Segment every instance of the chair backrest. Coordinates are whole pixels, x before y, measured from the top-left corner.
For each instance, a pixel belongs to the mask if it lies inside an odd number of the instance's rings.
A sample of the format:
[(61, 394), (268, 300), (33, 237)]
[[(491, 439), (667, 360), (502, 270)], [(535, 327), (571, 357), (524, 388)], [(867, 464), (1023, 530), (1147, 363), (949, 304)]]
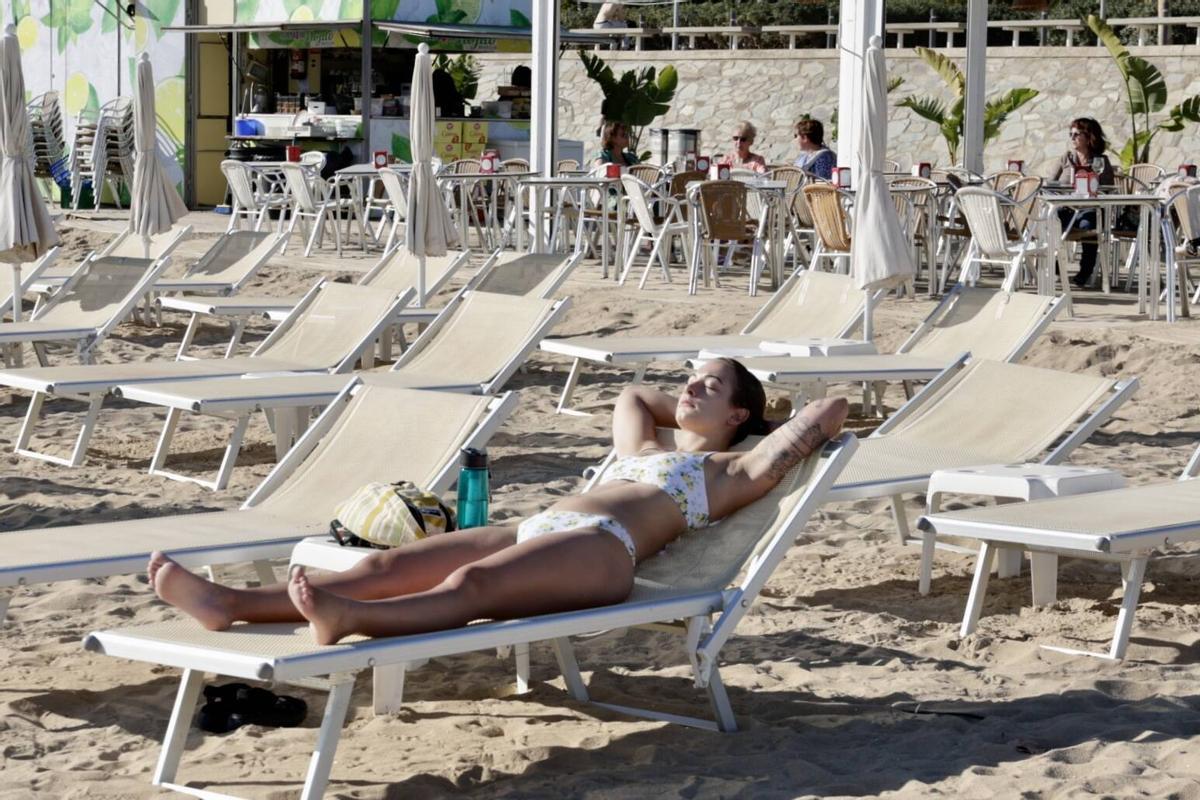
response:
[(917, 176), (900, 176), (891, 180), (888, 185), (898, 216), (908, 237), (924, 236), (930, 203), (937, 187), (933, 181)]
[(1041, 332), (1049, 323), (1048, 314), (1057, 314), (1060, 304), (1052, 297), (1027, 293), (1015, 293), (975, 287), (963, 287), (956, 290), (956, 295), (948, 300), (949, 305), (911, 344), (907, 343), (901, 350), (923, 357), (949, 360), (968, 350), (974, 359), (1009, 360), (1020, 355), (1027, 349), (1031, 338)]
[(894, 173), (900, 172), (900, 164), (898, 161), (891, 159), (884, 159), (884, 171)]
[[(359, 284), (378, 289), (389, 290), (397, 294), (417, 286), (420, 259), (405, 247), (401, 246), (384, 255), (380, 262), (361, 278)], [(462, 251), (449, 251), (445, 256), (426, 256), (424, 265), (426, 294), (429, 296), (436, 293), (465, 260), (466, 253)]]
[(1000, 192), (1004, 191), (1007, 186), (1023, 177), (1023, 173), (1013, 170), (1000, 170), (987, 177), (987, 184), (994, 190)]
[(1184, 243), (1200, 238), (1200, 184), (1187, 186), (1174, 194), (1171, 200), (1171, 207), (1175, 214)]
[(979, 186), (967, 186), (958, 190), (955, 195), (956, 203), (970, 230), (974, 241), (985, 258), (1007, 260), (1012, 257), (1007, 253), (1009, 240), (1004, 221), (1006, 207), (1011, 206), (1011, 201), (1006, 197), (985, 187)]
[(250, 169), (244, 162), (235, 160), (223, 160), (220, 165), (221, 171), (225, 177), (235, 203), (241, 208), (252, 211), (258, 211), (259, 205), (250, 178)]
[(1113, 379), (988, 360), (974, 360), (950, 381), (917, 406), (894, 426), (881, 435), (968, 452), (986, 453), (995, 462), (1018, 463), (1034, 459), (1085, 415), (1116, 384)]
[(1165, 169), (1155, 164), (1142, 163), (1132, 165), (1127, 171), (1130, 177), (1147, 189), (1151, 187), (1165, 175)]
[(697, 170), (676, 172), (671, 178), (669, 188), (669, 193), (677, 199), (681, 199), (686, 195), (688, 183), (704, 181), (707, 177), (704, 172)]
[(702, 183), (697, 187), (701, 232), (703, 237), (710, 240), (720, 240), (741, 241), (747, 238), (747, 226), (752, 220), (748, 209), (747, 200), (748, 190), (744, 183), (734, 180), (726, 181), (709, 181)]
[(1004, 193), (1013, 200), (1014, 205), (1009, 209), (1014, 226), (1018, 233), (1023, 233), (1030, 219), (1036, 216), (1036, 210), (1039, 206), (1038, 197), (1043, 182), (1041, 177), (1034, 176), (1025, 176), (1020, 179), (1010, 183), (1005, 188)]
[(389, 203), (397, 214), (404, 218), (407, 214), (407, 194), (408, 176), (391, 168), (383, 168), (377, 171)]
[(767, 339), (803, 336), (842, 338), (847, 337), (863, 313), (865, 297), (864, 291), (857, 288), (852, 276), (811, 270), (804, 270), (794, 275), (786, 282), (759, 315), (755, 316), (742, 332)]
[(803, 187), (802, 191), (812, 216), (813, 226), (825, 251), (840, 252), (849, 252), (851, 248), (851, 239), (848, 229), (848, 217), (842, 204), (839, 190), (830, 183), (812, 183)]
[(254, 352), (254, 356), (298, 364), (309, 368), (332, 370), (352, 361), (364, 347), (371, 344), (373, 334), (396, 306), (398, 298), (396, 292), (372, 287), (330, 282), (324, 282), (310, 302), (297, 308), (273, 335), (263, 342)]
[(468, 291), (459, 296), (442, 313), (448, 316), (434, 325), (413, 346), (394, 366), (396, 372), (405, 376), (426, 376), (440, 380), (452, 379), (463, 384), (483, 384), (491, 381), (517, 357), (520, 361), (536, 345), (545, 321), (555, 310), (560, 301), (475, 291)]
[(241, 283), (254, 275), (277, 250), (281, 243), (280, 237), (270, 232), (242, 231), (233, 231), (221, 235), (201, 258), (187, 270), (186, 277), (198, 277), (235, 284)]
[(128, 303), (131, 295), (156, 263), (152, 259), (106, 256), (91, 259), (51, 299), (36, 317), (36, 321), (66, 326), (103, 328)]
[(510, 258), (505, 258), (491, 268), (483, 278), (476, 282), (473, 288), (478, 291), (496, 294), (517, 295), (532, 298), (548, 299), (566, 278), (568, 273), (582, 260), (582, 255), (556, 254), (520, 254)]
[(505, 159), (501, 165), (502, 172), (526, 172), (530, 171), (530, 165), (528, 160), (519, 158)]
[(460, 159), (452, 162), (444, 167), (445, 171), (451, 174), (462, 175), (482, 174), (482, 168), (479, 160), (473, 159)]
[(651, 209), (647, 194), (650, 190), (650, 186), (642, 179), (633, 174), (631, 169), (630, 173), (622, 176), (621, 181), (627, 200), (638, 222), (643, 230), (650, 232), (657, 230), (659, 226)]
[(771, 181), (783, 181), (786, 185), (785, 193), (790, 194), (796, 192), (806, 181), (806, 173), (800, 168), (793, 166), (781, 166), (770, 170), (769, 177)]
[(555, 169), (556, 173), (575, 172), (580, 170), (580, 164), (577, 160), (571, 159), (562, 159), (557, 162)]
[(279, 164), (279, 168), (284, 176), (288, 191), (297, 210), (307, 213), (315, 213), (318, 209), (319, 198), (315, 195), (309, 181), (305, 168), (299, 163), (289, 162)]
[(301, 165), (310, 169), (319, 174), (325, 167), (327, 161), (327, 157), (325, 153), (320, 151), (307, 151), (301, 155), (299, 162)]
[(335, 507), (368, 482), (393, 482), (403, 479), (427, 488), (475, 430), (492, 397), (413, 390), (370, 385), (358, 387), (331, 428), (279, 488), (267, 495), (257, 506), (271, 514), (308, 523), (335, 519)]
[(632, 176), (650, 186), (656, 186), (663, 176), (661, 168), (656, 165), (650, 164), (638, 164), (629, 167), (626, 174)]

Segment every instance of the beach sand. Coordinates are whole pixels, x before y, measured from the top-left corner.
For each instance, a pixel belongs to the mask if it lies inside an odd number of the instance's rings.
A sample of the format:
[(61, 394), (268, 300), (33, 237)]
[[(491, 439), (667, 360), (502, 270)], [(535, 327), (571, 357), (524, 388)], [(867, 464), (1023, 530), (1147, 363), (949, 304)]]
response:
[[(1047, 652), (1040, 644), (1106, 649), (1120, 599), (1117, 567), (1064, 559), (1054, 606), (1030, 609), (1028, 576), (992, 581), (978, 633), (956, 637), (973, 564), (969, 557), (939, 553), (930, 595), (916, 592), (917, 550), (900, 547), (884, 500), (826, 506), (814, 519), (725, 649), (722, 672), (741, 731), (725, 735), (641, 720), (577, 703), (565, 694), (549, 646), (533, 647), (533, 691), (514, 696), (511, 663), (488, 652), (437, 660), (408, 675), (405, 710), (390, 718), (371, 714), (369, 675), (360, 676), (330, 782), (328, 797), (715, 798), (883, 797), (1200, 797), (1200, 593), (1200, 574), (1191, 548), (1151, 562), (1126, 662), (1120, 664)], [(148, 798), (162, 795), (149, 782), (178, 681), (178, 671), (86, 653), (79, 642), (89, 631), (174, 618), (177, 612), (157, 601), (142, 575), (33, 587), (16, 592), (0, 642), (0, 798)], [(1141, 377), (1142, 389), (1072, 460), (1119, 469), (1134, 484), (1175, 478), (1200, 439), (1200, 327), (1135, 321), (1127, 297), (1091, 294), (1075, 319), (1059, 321), (1032, 349), (1024, 363), (1092, 374)], [(28, 396), (0, 391), (0, 531), (237, 507), (274, 464), (272, 439), (261, 417), (253, 421), (229, 490), (216, 493), (144, 474), (164, 415), (146, 407), (108, 400), (84, 467), (68, 470), (11, 454)], [(492, 442), (495, 519), (518, 519), (581, 487), (581, 472), (609, 450), (608, 407), (631, 373), (591, 368), (580, 383), (577, 403), (591, 418), (553, 414), (568, 361), (537, 352), (511, 384), (522, 391), (521, 406)], [(617, 287), (587, 264), (564, 287), (575, 304), (556, 334), (736, 332), (766, 298), (745, 296), (743, 277), (689, 299), (682, 284)], [(281, 689), (309, 700), (309, 719), (298, 729), (243, 728), (222, 737), (192, 732), (178, 779), (193, 786), (256, 798), (292, 797), (301, 785), (324, 700), (315, 690)], [(687, 714), (708, 713), (676, 641), (663, 633), (610, 633), (579, 645), (578, 656), (594, 698)], [(171, 358), (186, 319), (175, 316), (159, 330), (126, 322), (100, 350), (103, 361)], [(181, 423), (173, 466), (198, 474), (215, 470), (230, 425), (225, 421), (195, 416)], [(265, 269), (248, 293), (296, 294), (329, 272), (313, 269), (294, 250)], [(877, 313), (878, 344), (893, 349), (933, 305), (923, 298), (888, 300)], [(80, 404), (56, 402), (43, 428), (64, 444), (74, 435)], [(68, 231), (64, 259), (72, 259), (106, 239), (98, 222)], [(198, 336), (199, 354), (217, 355), (224, 346), (225, 330), (210, 325)], [(678, 384), (681, 370), (651, 369), (647, 381), (666, 389)], [(254, 582), (251, 568), (221, 569), (223, 581)], [(370, 261), (350, 255), (344, 263), (346, 277), (362, 272)], [(270, 327), (257, 321), (248, 328), (247, 344), (258, 343)], [(859, 417), (850, 426), (865, 434), (876, 422)], [(184, 254), (203, 252), (203, 238), (185, 244)], [(886, 398), (893, 409), (903, 398), (894, 387)], [(980, 500), (951, 497), (949, 509)], [(912, 517), (924, 498), (909, 498)]]

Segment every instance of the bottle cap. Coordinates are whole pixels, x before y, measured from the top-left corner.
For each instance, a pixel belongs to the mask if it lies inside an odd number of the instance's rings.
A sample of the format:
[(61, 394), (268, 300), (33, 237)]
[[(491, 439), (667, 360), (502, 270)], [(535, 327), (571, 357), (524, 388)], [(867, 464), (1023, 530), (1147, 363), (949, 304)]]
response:
[(486, 469), (488, 466), (488, 456), (486, 451), (473, 448), (463, 448), (461, 451), (460, 464), (462, 468), (481, 469)]

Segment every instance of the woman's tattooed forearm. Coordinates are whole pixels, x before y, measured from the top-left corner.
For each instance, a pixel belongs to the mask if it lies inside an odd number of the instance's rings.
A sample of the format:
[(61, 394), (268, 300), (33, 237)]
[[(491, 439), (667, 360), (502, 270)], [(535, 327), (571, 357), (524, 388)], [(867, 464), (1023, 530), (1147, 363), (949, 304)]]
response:
[(828, 439), (819, 424), (797, 416), (778, 430), (772, 438), (775, 439), (773, 451), (769, 457), (768, 476), (777, 481), (782, 480), (788, 471), (802, 460), (817, 450)]

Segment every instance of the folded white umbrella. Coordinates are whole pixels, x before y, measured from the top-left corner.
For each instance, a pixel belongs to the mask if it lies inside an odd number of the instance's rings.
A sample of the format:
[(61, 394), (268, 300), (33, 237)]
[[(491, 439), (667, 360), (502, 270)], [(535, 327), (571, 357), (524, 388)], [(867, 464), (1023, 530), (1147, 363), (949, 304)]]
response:
[(855, 196), (854, 229), (851, 251), (851, 269), (858, 286), (868, 292), (864, 320), (864, 339), (871, 340), (873, 336), (871, 317), (871, 296), (878, 290), (901, 285), (915, 274), (909, 244), (902, 228), (883, 173), (885, 165), (887, 129), (886, 69), (880, 36), (872, 36), (864, 58), (864, 83), (865, 99), (862, 118), (859, 123), (862, 127), (858, 157), (860, 180)]
[(406, 226), (406, 247), (419, 258), (417, 304), (422, 306), (425, 301), (425, 277), (424, 260), (426, 256), (444, 256), (449, 248), (458, 246), (458, 234), (435, 179), (432, 168), (434, 129), (434, 102), (431, 60), (428, 46), (423, 43), (419, 45), (414, 67), (411, 94), (410, 138), (413, 161), (410, 177)]
[(35, 259), (58, 243), (59, 239), (49, 213), (36, 189), (33, 170), (32, 134), (26, 108), (25, 89), (19, 46), (14, 26), (8, 24), (0, 41), (0, 261), (11, 262), (13, 272), (13, 321), (20, 321), (20, 280), (21, 263)]
[(148, 54), (142, 53), (137, 63), (134, 105), (134, 169), (129, 228), (132, 234), (143, 237), (148, 252), (150, 237), (165, 232), (171, 228), (175, 221), (187, 213), (187, 209), (159, 160), (157, 149), (157, 125), (153, 73)]

